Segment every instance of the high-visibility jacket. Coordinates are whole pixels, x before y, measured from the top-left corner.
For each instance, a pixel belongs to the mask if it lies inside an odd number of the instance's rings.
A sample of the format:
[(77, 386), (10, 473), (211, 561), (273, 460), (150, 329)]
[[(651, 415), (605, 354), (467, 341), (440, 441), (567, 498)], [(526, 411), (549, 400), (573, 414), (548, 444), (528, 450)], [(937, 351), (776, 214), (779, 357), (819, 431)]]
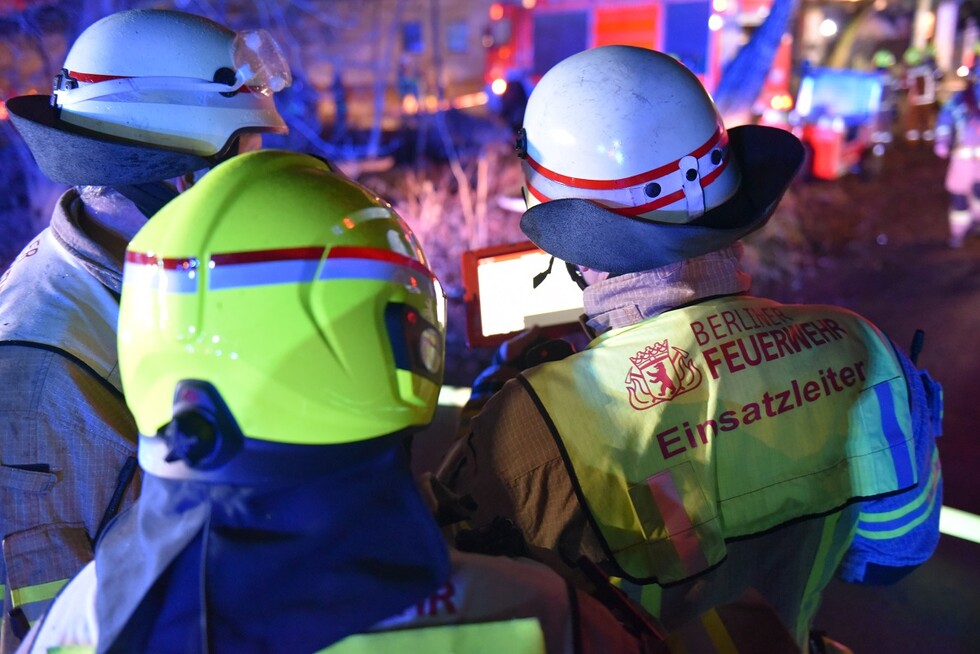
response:
[(27, 626), (38, 620), (58, 590), (92, 557), (92, 543), (102, 522), (134, 498), (139, 484), (130, 482), (138, 473), (135, 456), (136, 427), (123, 399), (117, 365), (115, 329), (118, 312), (117, 298), (105, 279), (115, 274), (108, 262), (90, 260), (72, 247), (72, 240), (83, 241), (71, 215), (80, 207), (76, 192), (70, 189), (60, 199), (50, 226), (29, 243), (0, 279), (0, 375), (5, 381), (0, 393), (0, 437), (4, 441), (0, 480), (0, 536), (3, 540), (3, 557), (0, 561), (0, 590), (4, 597), (1, 652), (12, 652)]
[(758, 298), (729, 297), (667, 312), (653, 320), (603, 334), (579, 355), (530, 370), (525, 376), (554, 426), (579, 495), (606, 550), (625, 578), (638, 583), (676, 583), (705, 571), (726, 558), (726, 540), (760, 533), (798, 519), (834, 511), (858, 498), (875, 497), (917, 484), (908, 393), (901, 366), (888, 341), (865, 319), (835, 307), (789, 306)]
[[(321, 651), (325, 654), (355, 654), (384, 651), (397, 652), (455, 652), (460, 654), (508, 652), (518, 653), (639, 652), (638, 643), (621, 628), (608, 611), (594, 600), (576, 591), (548, 568), (535, 562), (454, 552), (451, 556), (452, 574), (439, 590), (406, 610), (379, 623), (368, 632), (352, 635)], [(24, 645), (23, 653), (82, 654), (97, 651), (99, 643), (98, 622), (95, 609), (98, 581), (94, 562), (88, 566), (66, 586), (46, 617)]]

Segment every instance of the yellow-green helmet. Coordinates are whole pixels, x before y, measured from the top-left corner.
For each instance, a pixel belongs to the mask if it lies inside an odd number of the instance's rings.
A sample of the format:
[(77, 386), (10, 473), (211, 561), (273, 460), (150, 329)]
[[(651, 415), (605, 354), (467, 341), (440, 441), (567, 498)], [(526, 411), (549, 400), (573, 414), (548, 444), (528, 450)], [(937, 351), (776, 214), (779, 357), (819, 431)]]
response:
[(872, 60), (875, 67), (881, 69), (891, 68), (896, 65), (896, 59), (893, 53), (884, 49), (880, 49), (874, 53)]
[(906, 65), (911, 66), (919, 65), (923, 61), (925, 53), (925, 49), (911, 46), (903, 53), (903, 61)]
[(202, 181), (164, 207), (132, 240), (126, 255), (119, 324), (119, 359), (125, 395), (145, 441), (151, 441), (176, 416), (175, 405), (189, 397), (174, 393), (187, 381), (215, 389), (246, 440), (293, 445), (328, 445), (364, 441), (428, 423), (432, 419), (443, 374), (445, 331), (445, 297), (412, 231), (388, 203), (315, 157), (277, 150), (260, 150), (233, 158), (212, 170)]

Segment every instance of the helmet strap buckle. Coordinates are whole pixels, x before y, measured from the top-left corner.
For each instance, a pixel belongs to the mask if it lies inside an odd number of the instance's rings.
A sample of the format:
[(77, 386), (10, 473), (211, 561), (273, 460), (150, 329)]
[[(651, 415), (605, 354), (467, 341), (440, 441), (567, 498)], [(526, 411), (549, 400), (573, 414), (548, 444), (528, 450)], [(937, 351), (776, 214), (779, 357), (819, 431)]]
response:
[(54, 77), (52, 94), (50, 98), (51, 106), (57, 108), (60, 106), (58, 100), (59, 92), (63, 92), (77, 89), (79, 86), (77, 79), (71, 77), (70, 73), (66, 68), (62, 68), (59, 74)]
[(679, 159), (679, 167), (682, 177), (682, 187), (685, 197), (688, 216), (693, 219), (702, 216), (705, 211), (705, 203), (698, 163), (698, 159), (690, 154)]

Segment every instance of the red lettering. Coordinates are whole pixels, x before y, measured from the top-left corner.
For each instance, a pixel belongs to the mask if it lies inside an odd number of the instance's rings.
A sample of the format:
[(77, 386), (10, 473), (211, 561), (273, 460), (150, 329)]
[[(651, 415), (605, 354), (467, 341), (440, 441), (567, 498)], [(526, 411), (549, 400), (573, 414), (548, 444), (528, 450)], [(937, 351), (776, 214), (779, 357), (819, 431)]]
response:
[(771, 337), (772, 337), (778, 352), (778, 357), (780, 358), (795, 353), (788, 347), (786, 333), (781, 329), (770, 332)]
[(738, 339), (739, 348), (745, 361), (748, 366), (757, 366), (761, 361), (761, 357), (758, 345), (758, 335), (754, 334), (749, 336), (748, 341), (752, 346), (751, 353), (746, 346), (746, 339), (742, 338)]
[(761, 413), (759, 405), (756, 403), (751, 403), (743, 406), (743, 424), (751, 424), (761, 419)]
[(707, 344), (710, 339), (703, 325), (700, 321), (695, 321), (691, 323), (692, 331), (696, 339), (698, 344), (702, 346)]
[(669, 429), (658, 433), (656, 436), (662, 455), (665, 460), (681, 453), (687, 449), (683, 447), (677, 450), (669, 450), (670, 445), (680, 442), (681, 438), (678, 436), (668, 440), (667, 436), (677, 431), (677, 427), (672, 427)]
[(804, 399), (808, 402), (814, 401), (820, 397), (820, 391), (819, 384), (814, 381), (809, 381), (804, 384), (802, 391)]
[(743, 369), (747, 366), (741, 363), (736, 363), (739, 357), (737, 350), (739, 341), (728, 341), (720, 346), (723, 356), (730, 371), (734, 373)]
[(705, 422), (698, 424), (698, 432), (702, 444), (707, 444), (709, 439), (708, 436), (708, 427), (714, 432), (718, 432), (717, 423), (713, 420), (710, 419)]
[(722, 413), (719, 417), (720, 431), (725, 432), (736, 429), (740, 424), (735, 411), (729, 410)]
[(711, 328), (715, 339), (719, 339), (726, 335), (723, 333), (719, 333), (719, 330), (722, 326), (719, 320), (718, 314), (712, 314), (707, 317), (708, 324)]
[(841, 370), (839, 375), (840, 379), (845, 385), (849, 387), (853, 385), (856, 380), (855, 377), (855, 373), (853, 369), (849, 367), (845, 367), (845, 368)]
[(776, 398), (767, 391), (763, 394), (763, 404), (765, 408), (765, 412), (767, 417), (774, 417), (776, 413), (773, 408), (773, 402)]
[(767, 361), (771, 361), (779, 357), (775, 352), (775, 347), (771, 336), (772, 332), (763, 332), (758, 335), (758, 342), (762, 349), (763, 356)]
[(717, 367), (721, 363), (721, 359), (717, 358), (718, 347), (713, 347), (702, 351), (704, 359), (709, 368), (709, 371), (713, 379), (718, 379)]
[(834, 340), (839, 340), (845, 332), (833, 319), (825, 319), (820, 321), (817, 327), (818, 331), (825, 337), (827, 341)]
[(451, 580), (447, 580), (439, 589), (427, 598), (418, 603), (416, 609), (419, 616), (435, 616), (439, 614), (440, 610), (440, 603), (444, 608), (444, 613), (449, 614), (456, 614), (456, 608), (453, 601), (455, 593), (455, 587)]
[(812, 343), (819, 345), (825, 344), (827, 342), (817, 334), (817, 330), (812, 322), (805, 322), (801, 327), (804, 332)]
[(733, 311), (723, 311), (721, 314), (727, 328), (730, 334), (733, 334), (741, 331), (740, 327), (736, 324), (736, 317)]

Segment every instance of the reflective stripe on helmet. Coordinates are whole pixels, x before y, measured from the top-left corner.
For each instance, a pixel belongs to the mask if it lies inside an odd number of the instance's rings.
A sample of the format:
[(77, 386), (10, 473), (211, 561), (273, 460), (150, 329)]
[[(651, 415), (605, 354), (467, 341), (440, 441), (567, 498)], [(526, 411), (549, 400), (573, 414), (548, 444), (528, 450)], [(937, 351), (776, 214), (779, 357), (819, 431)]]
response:
[(197, 271), (200, 262), (195, 258), (159, 258), (149, 253), (126, 251), (123, 283), (150, 290), (164, 289), (173, 293), (196, 293), (198, 288)]
[(729, 164), (728, 134), (720, 125), (709, 139), (690, 154), (646, 172), (616, 180), (590, 180), (563, 175), (547, 168), (530, 156), (525, 159), (527, 165), (536, 175), (527, 176), (527, 190), (541, 202), (559, 198), (582, 198), (591, 200), (621, 215), (636, 216), (667, 207), (688, 198), (687, 213), (694, 218), (704, 212), (703, 197), (699, 191), (717, 180)]
[[(435, 281), (434, 273), (418, 260), (383, 249), (360, 247), (333, 247), (321, 267), (325, 247), (299, 247), (295, 248), (221, 253), (212, 255), (208, 264), (208, 288), (212, 290), (342, 279), (367, 279), (393, 282), (416, 288), (425, 283), (430, 290)], [(125, 282), (133, 286), (178, 293), (197, 293), (197, 269), (200, 263), (194, 258), (161, 258), (151, 254), (129, 251), (126, 255)]]
[[(241, 93), (261, 92), (261, 89), (246, 86), (239, 81), (231, 85), (212, 81), (181, 77), (161, 76), (131, 77), (82, 73), (67, 70), (57, 77), (53, 94), (59, 106), (69, 106), (94, 99), (122, 93), (159, 91), (192, 91), (234, 94)], [(86, 86), (78, 86), (72, 82), (84, 82)]]
[[(603, 190), (623, 189), (644, 184), (665, 176), (677, 170), (681, 160), (680, 158), (662, 166), (643, 173), (619, 179), (609, 180), (593, 180), (563, 175), (547, 168), (535, 160), (528, 154), (526, 160), (532, 169), (547, 178), (563, 185), (582, 189)], [(716, 130), (705, 143), (689, 154), (699, 160), (716, 147), (727, 148), (728, 142), (727, 132), (719, 125)]]

